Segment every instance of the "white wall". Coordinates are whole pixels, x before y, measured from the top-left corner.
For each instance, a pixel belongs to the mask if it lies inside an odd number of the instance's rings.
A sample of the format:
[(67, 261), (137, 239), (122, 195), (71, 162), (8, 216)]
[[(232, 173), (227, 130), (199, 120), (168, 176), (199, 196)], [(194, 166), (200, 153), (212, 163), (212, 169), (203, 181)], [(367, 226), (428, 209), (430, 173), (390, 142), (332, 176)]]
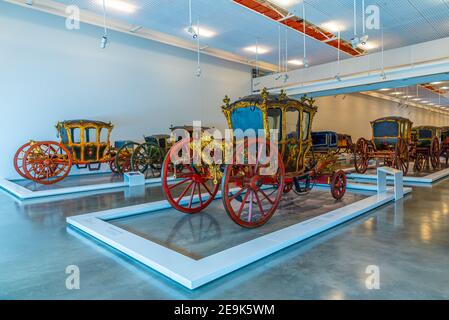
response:
[(110, 33), (111, 44), (105, 51), (99, 48), (102, 29), (82, 23), (80, 30), (72, 31), (65, 29), (65, 19), (0, 2), (0, 104), (1, 108), (0, 145), (1, 162), (0, 167), (0, 177), (16, 177), (12, 164), (13, 155), (18, 147), (30, 139), (39, 140), (56, 139), (55, 125), (58, 121), (83, 118), (110, 121), (115, 124), (112, 140), (141, 139), (143, 134), (168, 133), (170, 125), (191, 124), (193, 120), (202, 120), (203, 124), (221, 128), (227, 126), (220, 108), (225, 93), (234, 98), (250, 94), (251, 76), (250, 67), (224, 61), (210, 57), (203, 57), (203, 75), (199, 80), (196, 76), (196, 53), (115, 32)]
[(316, 104), (318, 107), (318, 112), (313, 125), (313, 130), (317, 131), (324, 130), (330, 130), (342, 133), (351, 134), (354, 142), (360, 137), (371, 138), (371, 127), (370, 122), (379, 118), (389, 116), (401, 116), (409, 119), (414, 122), (414, 126), (423, 125), (449, 126), (449, 117), (439, 114), (412, 107), (407, 108), (399, 107), (397, 103), (361, 94), (352, 94), (350, 95), (342, 95), (317, 98)]

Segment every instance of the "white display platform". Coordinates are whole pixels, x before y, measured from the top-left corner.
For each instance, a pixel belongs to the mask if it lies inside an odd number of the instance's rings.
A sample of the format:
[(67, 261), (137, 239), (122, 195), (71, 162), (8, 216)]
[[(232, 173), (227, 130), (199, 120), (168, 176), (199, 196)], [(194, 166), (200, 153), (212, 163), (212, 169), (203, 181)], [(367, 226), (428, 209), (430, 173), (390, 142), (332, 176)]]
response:
[[(49, 190), (33, 191), (26, 188), (12, 181), (0, 177), (0, 187), (16, 197), (21, 200), (33, 199), (37, 198), (55, 196), (77, 193), (117, 188), (126, 187), (130, 187), (129, 183), (125, 181), (96, 184), (72, 187), (63, 187), (55, 189)], [(145, 179), (145, 185), (149, 185), (160, 184), (161, 182), (160, 178)]]
[[(440, 180), (449, 176), (449, 168), (437, 172), (429, 174), (429, 175), (421, 177), (416, 177), (406, 176), (402, 179), (404, 179), (404, 185), (410, 186), (431, 185), (436, 182)], [(369, 183), (376, 183), (377, 179), (377, 175), (371, 174), (363, 174), (351, 173), (347, 175), (347, 179), (353, 179)], [(390, 182), (394, 180), (392, 176), (388, 176), (386, 180)]]
[[(225, 275), (292, 245), (339, 225), (394, 200), (399, 193), (392, 188), (380, 187), (373, 185), (361, 185), (361, 190), (385, 191), (341, 208), (266, 235), (198, 260), (193, 259), (168, 248), (134, 234), (109, 223), (107, 221), (169, 208), (171, 208), (167, 201), (162, 201), (86, 214), (67, 218), (67, 223), (72, 226), (103, 242), (182, 285), (190, 289), (195, 289)], [(402, 190), (404, 194), (411, 193), (410, 187)], [(350, 189), (356, 189), (358, 184), (351, 184)], [(188, 201), (188, 196), (181, 201)], [(397, 186), (403, 185), (401, 180)], [(222, 196), (218, 194), (218, 198)]]

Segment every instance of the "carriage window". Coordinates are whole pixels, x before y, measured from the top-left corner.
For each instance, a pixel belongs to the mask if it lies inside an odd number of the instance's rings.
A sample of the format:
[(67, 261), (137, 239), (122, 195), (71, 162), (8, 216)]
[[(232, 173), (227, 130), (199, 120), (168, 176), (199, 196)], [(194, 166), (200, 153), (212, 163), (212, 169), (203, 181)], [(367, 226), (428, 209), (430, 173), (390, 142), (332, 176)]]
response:
[(98, 130), (100, 130), (100, 142), (105, 143), (103, 142), (107, 142), (108, 138), (108, 129), (106, 128), (102, 128)]
[(311, 113), (303, 111), (302, 129), (302, 138), (303, 140), (307, 140), (309, 137), (310, 116), (310, 114)]
[(373, 125), (374, 137), (396, 137), (398, 136), (399, 128), (398, 123), (389, 121), (387, 122), (380, 122), (376, 123)]
[(94, 128), (86, 128), (85, 131), (85, 142), (96, 142), (96, 129)]
[(330, 136), (330, 140), (331, 140), (330, 142), (331, 146), (336, 146), (337, 144), (337, 134), (333, 133)]
[(282, 122), (282, 113), (280, 109), (269, 109), (268, 111), (268, 115), (269, 129), (272, 130), (278, 130), (279, 132), (279, 140), (281, 140), (282, 134), (281, 124)]
[(293, 108), (289, 108), (286, 112), (286, 138), (289, 139), (294, 139), (298, 140), (299, 138), (300, 118), (300, 114), (299, 110)]
[(72, 128), (71, 130), (72, 142), (75, 143), (79, 143), (81, 142), (80, 129), (81, 128)]
[(432, 137), (432, 131), (430, 130), (420, 130), (419, 133), (419, 137), (422, 139), (431, 139)]

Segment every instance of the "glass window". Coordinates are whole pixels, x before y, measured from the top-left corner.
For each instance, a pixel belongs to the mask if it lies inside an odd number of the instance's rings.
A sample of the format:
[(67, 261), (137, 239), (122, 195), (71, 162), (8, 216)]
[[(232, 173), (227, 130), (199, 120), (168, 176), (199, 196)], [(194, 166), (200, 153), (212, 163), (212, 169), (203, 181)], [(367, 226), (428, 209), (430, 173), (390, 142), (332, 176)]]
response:
[(278, 139), (281, 140), (282, 134), (282, 128), (281, 130), (282, 122), (282, 113), (280, 109), (269, 109), (268, 112), (268, 116), (269, 130), (277, 130), (279, 131), (279, 135)]
[(81, 141), (80, 133), (80, 129), (78, 128), (73, 128), (71, 129), (72, 141), (74, 143), (80, 143)]
[(398, 123), (390, 121), (386, 121), (388, 122), (380, 122), (376, 123), (373, 125), (374, 129), (374, 137), (381, 137), (379, 138), (386, 137), (397, 137), (398, 135), (399, 128)]
[(85, 131), (85, 142), (96, 142), (96, 129), (94, 128), (86, 128)]
[(330, 141), (331, 146), (337, 146), (337, 134), (333, 133), (331, 133), (330, 140), (331, 138), (331, 143)]
[(318, 132), (313, 132), (312, 135), (312, 142), (314, 147), (325, 146), (327, 146), (327, 135), (326, 133)]
[(303, 113), (302, 130), (302, 138), (303, 140), (307, 140), (308, 139), (310, 122), (310, 113), (304, 111)]
[(427, 130), (421, 130), (419, 131), (419, 135), (421, 139), (431, 139), (433, 135), (431, 130), (425, 129)]
[(289, 108), (286, 112), (286, 138), (289, 139), (294, 139), (299, 140), (300, 117), (300, 113), (299, 110), (293, 108)]
[(100, 142), (104, 143), (107, 142), (108, 138), (108, 129), (106, 128), (102, 128), (100, 132)]

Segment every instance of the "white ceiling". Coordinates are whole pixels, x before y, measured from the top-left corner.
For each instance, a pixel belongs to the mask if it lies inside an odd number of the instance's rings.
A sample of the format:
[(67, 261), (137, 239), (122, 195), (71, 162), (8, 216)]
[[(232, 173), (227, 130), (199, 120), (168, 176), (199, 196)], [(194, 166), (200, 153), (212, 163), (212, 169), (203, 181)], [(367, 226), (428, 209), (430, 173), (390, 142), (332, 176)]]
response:
[[(253, 59), (253, 55), (242, 49), (254, 44), (258, 38), (259, 45), (269, 48), (270, 52), (259, 57), (262, 60), (278, 65), (279, 24), (234, 3), (230, 0), (192, 0), (193, 10), (193, 20), (217, 32), (215, 37), (202, 40), (203, 44)], [(366, 5), (375, 4), (381, 8), (381, 23), (383, 24), (385, 50), (441, 38), (449, 37), (449, 0), (366, 0)], [(135, 12), (130, 13), (108, 10), (108, 17), (187, 39), (191, 36), (183, 30), (189, 23), (188, 0), (125, 0), (138, 8)], [(326, 22), (333, 21), (343, 25), (345, 29), (341, 34), (344, 39), (349, 40), (353, 35), (353, 0), (305, 0), (306, 19), (319, 26)], [(337, 50), (315, 40), (307, 38), (306, 44), (310, 66), (337, 60)], [(289, 29), (288, 34), (288, 59), (303, 58), (303, 35)], [(63, 3), (77, 5), (81, 8), (98, 13), (102, 12), (99, 0), (62, 0)], [(370, 43), (378, 47), (369, 52), (379, 51), (381, 42), (381, 30), (368, 30)], [(288, 8), (302, 16), (302, 4), (300, 3)], [(282, 35), (282, 46), (284, 51), (285, 43), (285, 30), (283, 26)], [(360, 6), (359, 15), (361, 10), (361, 0), (357, 0)], [(341, 58), (350, 58), (345, 53)]]

